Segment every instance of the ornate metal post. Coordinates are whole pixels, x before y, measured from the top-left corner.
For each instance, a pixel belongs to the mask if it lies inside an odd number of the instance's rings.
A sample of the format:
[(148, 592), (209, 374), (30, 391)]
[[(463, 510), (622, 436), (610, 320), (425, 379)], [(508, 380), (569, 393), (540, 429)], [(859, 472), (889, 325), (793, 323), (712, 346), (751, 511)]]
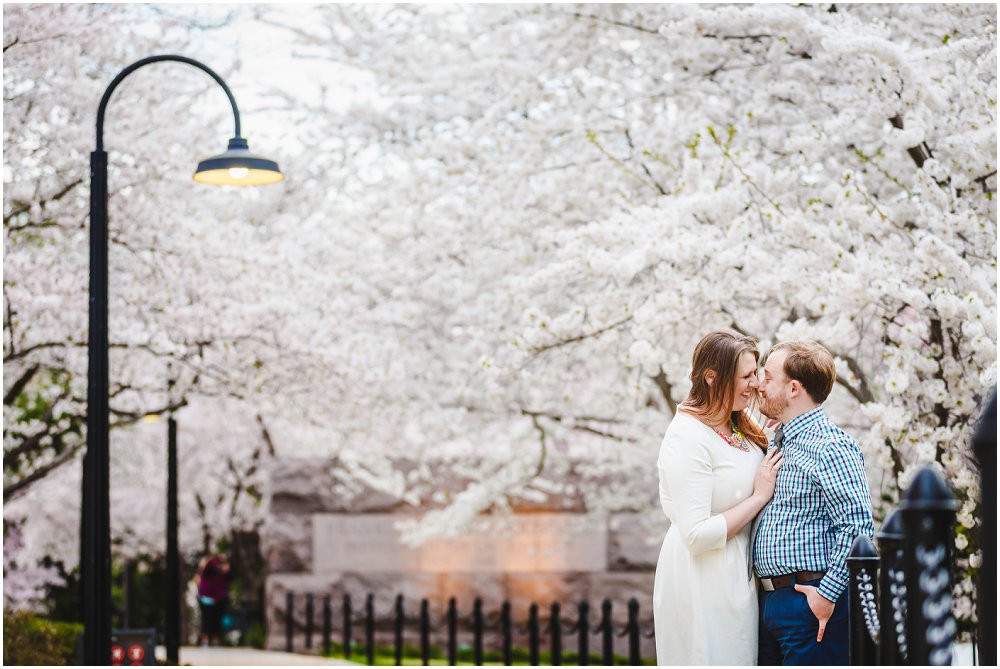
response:
[(881, 567), (879, 575), (879, 616), (880, 638), (878, 649), (878, 665), (889, 666), (904, 664), (907, 656), (906, 631), (906, 587), (903, 569), (903, 553), (904, 547), (902, 521), (898, 510), (893, 510), (887, 517), (876, 538), (881, 556)]
[(877, 605), (877, 576), (879, 565), (879, 557), (874, 545), (865, 535), (860, 535), (853, 542), (847, 560), (849, 575), (849, 645), (851, 666), (875, 665), (877, 658), (877, 646), (879, 642), (880, 632)]
[(899, 507), (903, 526), (906, 545), (905, 558), (905, 576), (907, 592), (907, 628), (908, 664), (946, 666), (952, 663), (952, 645), (955, 639), (957, 628), (952, 612), (952, 570), (954, 537), (953, 530), (956, 513), (956, 506), (951, 492), (943, 478), (933, 468), (925, 467), (919, 472), (904, 495)]

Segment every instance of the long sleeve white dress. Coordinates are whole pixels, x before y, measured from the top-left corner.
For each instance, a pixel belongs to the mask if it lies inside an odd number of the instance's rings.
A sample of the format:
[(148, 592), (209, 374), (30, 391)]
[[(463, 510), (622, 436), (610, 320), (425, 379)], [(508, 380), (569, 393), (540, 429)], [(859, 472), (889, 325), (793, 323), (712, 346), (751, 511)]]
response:
[(671, 523), (660, 550), (654, 583), (653, 608), (658, 665), (755, 665), (757, 660), (758, 609), (756, 588), (747, 567), (750, 524), (728, 541), (726, 520), (721, 514), (752, 495), (755, 473), (765, 455), (751, 443), (749, 452), (730, 445), (712, 429), (688, 413), (677, 412), (666, 432), (658, 456), (659, 492), (662, 507)]

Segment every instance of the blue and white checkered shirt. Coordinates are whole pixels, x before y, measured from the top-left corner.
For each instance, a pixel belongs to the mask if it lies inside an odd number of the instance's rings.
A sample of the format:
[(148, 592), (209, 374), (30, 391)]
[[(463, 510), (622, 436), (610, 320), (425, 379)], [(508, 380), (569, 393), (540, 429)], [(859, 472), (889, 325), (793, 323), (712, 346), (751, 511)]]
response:
[(848, 586), (847, 554), (854, 539), (862, 533), (874, 538), (871, 497), (860, 447), (852, 437), (832, 423), (822, 408), (818, 407), (795, 418), (783, 426), (784, 438), (781, 448), (784, 453), (783, 465), (779, 471), (774, 497), (762, 513), (754, 540), (754, 567), (760, 577), (780, 576), (799, 571), (826, 571), (818, 587), (819, 593), (835, 603)]

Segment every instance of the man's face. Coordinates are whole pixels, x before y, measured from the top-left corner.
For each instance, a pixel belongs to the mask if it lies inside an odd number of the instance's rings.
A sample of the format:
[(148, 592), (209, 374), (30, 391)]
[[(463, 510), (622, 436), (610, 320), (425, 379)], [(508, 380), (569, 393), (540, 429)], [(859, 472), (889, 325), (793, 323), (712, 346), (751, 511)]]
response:
[(760, 413), (769, 418), (778, 419), (789, 405), (789, 380), (784, 372), (784, 362), (788, 352), (782, 350), (778, 350), (769, 355), (765, 364), (763, 372), (763, 379), (758, 388), (761, 399)]

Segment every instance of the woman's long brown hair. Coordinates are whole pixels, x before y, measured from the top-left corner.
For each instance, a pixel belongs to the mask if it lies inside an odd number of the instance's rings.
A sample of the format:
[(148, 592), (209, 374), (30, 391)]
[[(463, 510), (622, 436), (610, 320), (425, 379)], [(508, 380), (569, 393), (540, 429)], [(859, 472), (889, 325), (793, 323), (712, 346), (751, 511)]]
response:
[[(695, 348), (692, 361), (691, 390), (681, 408), (697, 417), (715, 417), (724, 411), (729, 414), (734, 425), (750, 441), (763, 450), (767, 449), (767, 439), (762, 429), (746, 411), (733, 411), (737, 366), (742, 353), (749, 352), (759, 362), (757, 343), (753, 338), (723, 331), (716, 331), (705, 335)], [(713, 383), (709, 384), (705, 378), (708, 371), (714, 372), (715, 376)], [(757, 403), (757, 396), (755, 391), (751, 398), (751, 407)]]

